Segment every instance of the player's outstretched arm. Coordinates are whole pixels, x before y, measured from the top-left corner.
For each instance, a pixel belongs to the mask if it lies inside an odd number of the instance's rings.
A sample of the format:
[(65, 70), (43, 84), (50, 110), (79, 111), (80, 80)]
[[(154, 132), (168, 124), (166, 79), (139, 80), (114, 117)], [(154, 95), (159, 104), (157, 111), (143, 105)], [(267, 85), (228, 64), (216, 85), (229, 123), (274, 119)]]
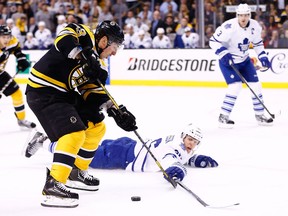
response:
[(218, 162), (212, 158), (208, 156), (202, 155), (192, 155), (194, 156), (190, 158), (188, 162), (188, 165), (192, 167), (206, 168), (209, 167), (216, 167), (218, 166)]

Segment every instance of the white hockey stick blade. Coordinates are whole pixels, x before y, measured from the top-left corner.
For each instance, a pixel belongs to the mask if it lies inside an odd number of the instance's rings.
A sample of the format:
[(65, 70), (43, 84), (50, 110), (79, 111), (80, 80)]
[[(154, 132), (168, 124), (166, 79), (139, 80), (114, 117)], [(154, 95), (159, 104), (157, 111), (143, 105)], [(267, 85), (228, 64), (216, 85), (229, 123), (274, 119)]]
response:
[(189, 188), (182, 182), (178, 180), (176, 180), (174, 181), (189, 193), (203, 206), (207, 208), (211, 208), (216, 209), (226, 208), (236, 206), (241, 204), (239, 203), (232, 204), (228, 205), (218, 206), (213, 206), (208, 204), (204, 201)]
[(216, 209), (227, 208), (232, 207), (240, 205), (240, 203), (236, 203), (234, 204), (219, 206), (214, 206), (208, 205), (204, 207), (208, 208)]
[(278, 111), (272, 114), (273, 119), (278, 118), (280, 116), (281, 116), (282, 113), (281, 110), (278, 110)]

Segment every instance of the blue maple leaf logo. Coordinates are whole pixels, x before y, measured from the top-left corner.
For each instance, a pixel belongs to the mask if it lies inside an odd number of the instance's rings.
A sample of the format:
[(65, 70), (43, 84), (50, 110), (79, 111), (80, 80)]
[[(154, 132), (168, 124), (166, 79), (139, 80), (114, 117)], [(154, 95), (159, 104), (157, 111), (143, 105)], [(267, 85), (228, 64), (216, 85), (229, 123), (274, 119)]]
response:
[(226, 29), (227, 29), (231, 28), (232, 24), (228, 23), (223, 27)]
[(243, 41), (243, 43), (238, 43), (238, 46), (239, 50), (243, 52), (244, 54), (247, 50), (248, 52), (249, 46), (249, 42), (248, 38), (245, 38)]

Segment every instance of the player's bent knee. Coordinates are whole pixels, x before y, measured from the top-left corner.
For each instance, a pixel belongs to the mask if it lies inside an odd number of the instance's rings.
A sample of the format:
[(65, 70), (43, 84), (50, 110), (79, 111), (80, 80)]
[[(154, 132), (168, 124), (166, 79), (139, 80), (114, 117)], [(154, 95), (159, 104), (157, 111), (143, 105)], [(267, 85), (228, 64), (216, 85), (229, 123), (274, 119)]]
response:
[(77, 154), (80, 148), (83, 144), (85, 140), (86, 136), (85, 132), (84, 130), (80, 130), (82, 131), (73, 132), (65, 135), (61, 137), (58, 141), (55, 151), (61, 151), (68, 152), (73, 154)]

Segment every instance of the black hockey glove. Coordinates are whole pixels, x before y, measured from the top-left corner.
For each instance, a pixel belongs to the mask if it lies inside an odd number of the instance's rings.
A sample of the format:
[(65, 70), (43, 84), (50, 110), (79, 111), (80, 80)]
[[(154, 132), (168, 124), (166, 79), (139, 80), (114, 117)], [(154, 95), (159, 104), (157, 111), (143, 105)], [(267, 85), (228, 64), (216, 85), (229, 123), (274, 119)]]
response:
[(25, 54), (20, 52), (20, 54), (19, 52), (16, 56), (17, 62), (17, 69), (21, 71), (24, 71), (31, 66), (30, 60), (29, 62), (26, 58), (26, 55)]
[(120, 110), (118, 110), (113, 107), (107, 109), (107, 112), (109, 117), (113, 117), (117, 125), (124, 130), (130, 132), (128, 131), (133, 131), (138, 129), (138, 127), (136, 125), (136, 119), (134, 115), (126, 109), (126, 107), (122, 105), (119, 106)]
[(84, 75), (92, 81), (92, 82), (97, 80), (98, 79), (100, 80), (102, 84), (105, 84), (108, 76), (108, 74), (106, 70), (102, 69), (100, 63), (93, 53), (92, 49), (90, 48), (84, 48), (81, 54), (82, 56), (82, 66)]

